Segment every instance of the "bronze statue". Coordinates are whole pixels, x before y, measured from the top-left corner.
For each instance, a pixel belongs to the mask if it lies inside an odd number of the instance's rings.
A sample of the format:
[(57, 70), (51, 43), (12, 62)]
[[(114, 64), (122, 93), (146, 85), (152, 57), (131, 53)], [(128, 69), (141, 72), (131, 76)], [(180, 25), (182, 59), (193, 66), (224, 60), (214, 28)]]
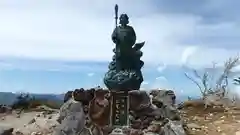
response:
[(119, 19), (120, 26), (117, 25), (117, 21), (118, 17), (117, 12), (118, 9), (116, 5), (115, 9), (116, 17), (115, 16), (116, 22), (116, 27), (113, 32), (111, 38), (112, 36), (112, 40), (116, 45), (116, 46), (113, 51), (116, 54), (113, 56), (113, 60), (109, 65), (109, 70), (105, 75), (104, 82), (107, 87), (111, 90), (135, 90), (139, 89), (141, 84), (143, 80), (141, 69), (144, 64), (144, 62), (140, 60), (141, 55), (142, 57), (142, 53), (140, 50), (143, 46), (145, 42), (135, 44), (136, 40), (136, 35), (134, 30), (133, 27), (128, 25), (129, 21), (129, 18), (127, 14), (122, 14)]
[(128, 25), (129, 21), (129, 18), (127, 14), (120, 15), (119, 22), (120, 25), (118, 27), (118, 7), (116, 4), (115, 9), (115, 19), (116, 26), (111, 36), (112, 40), (116, 46), (113, 50), (115, 54), (112, 59), (109, 65), (109, 69), (104, 78), (104, 82), (107, 87), (112, 93), (112, 121), (111, 119), (113, 125), (127, 125), (128, 121), (128, 91), (133, 90), (139, 90), (141, 84), (143, 80), (143, 75), (142, 77), (141, 69), (144, 64), (144, 62), (140, 60), (142, 53), (140, 50), (143, 46), (145, 42), (140, 43), (136, 43), (136, 34), (132, 26)]

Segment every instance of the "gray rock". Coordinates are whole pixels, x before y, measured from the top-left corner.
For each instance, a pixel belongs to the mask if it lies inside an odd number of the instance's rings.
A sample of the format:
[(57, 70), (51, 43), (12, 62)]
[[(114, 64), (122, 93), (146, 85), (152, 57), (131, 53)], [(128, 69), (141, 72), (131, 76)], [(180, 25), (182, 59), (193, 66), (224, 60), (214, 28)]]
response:
[(141, 110), (147, 108), (149, 108), (151, 104), (150, 98), (146, 91), (134, 90), (130, 91), (129, 92), (129, 98), (130, 106), (130, 110), (135, 111)]
[(14, 129), (15, 128), (7, 127), (0, 127), (0, 135), (12, 135), (12, 133)]
[(122, 132), (124, 131), (120, 128), (116, 128), (109, 134), (112, 135), (126, 135)]
[(65, 93), (64, 98), (64, 103), (68, 101), (68, 100), (72, 98), (72, 92), (74, 91), (67, 91), (69, 92)]
[[(154, 96), (153, 97), (152, 102), (155, 103), (153, 102), (157, 103), (161, 103), (167, 105), (174, 105), (176, 101), (175, 102), (176, 98), (175, 93), (171, 90), (152, 90), (150, 93), (150, 95)], [(156, 105), (160, 108), (162, 106)]]
[(74, 135), (78, 134), (83, 130), (85, 123), (85, 115), (83, 111), (83, 107), (81, 102), (74, 101), (72, 98), (65, 103), (63, 105), (60, 109), (60, 115), (59, 119), (60, 125), (57, 126), (54, 132), (54, 135)]
[(32, 124), (32, 123), (36, 122), (36, 119), (34, 118), (32, 119), (28, 122), (28, 124)]
[(13, 134), (16, 135), (24, 135), (21, 131), (17, 131)]
[(59, 112), (59, 116), (58, 120), (60, 124), (62, 121), (63, 120), (64, 120), (69, 113), (74, 112), (78, 112), (82, 110), (82, 105), (81, 103), (74, 100), (75, 99), (71, 99), (69, 100), (62, 105)]
[(175, 99), (176, 97), (173, 91), (171, 90), (152, 90), (150, 93), (151, 96), (153, 96), (152, 101), (157, 107), (154, 112), (157, 117), (160, 113), (162, 117), (171, 119), (172, 120), (180, 120), (180, 115), (175, 104)]
[(183, 127), (183, 125), (181, 121), (174, 121), (168, 120), (170, 121), (166, 124), (164, 126), (162, 135), (186, 135), (186, 133)]
[(188, 128), (201, 129), (201, 126), (198, 125), (194, 123), (191, 123), (187, 124), (187, 126)]
[(160, 135), (157, 133), (149, 132), (145, 132), (147, 133), (144, 133), (144, 135)]
[(83, 129), (79, 135), (92, 135), (90, 130), (86, 128), (83, 128)]

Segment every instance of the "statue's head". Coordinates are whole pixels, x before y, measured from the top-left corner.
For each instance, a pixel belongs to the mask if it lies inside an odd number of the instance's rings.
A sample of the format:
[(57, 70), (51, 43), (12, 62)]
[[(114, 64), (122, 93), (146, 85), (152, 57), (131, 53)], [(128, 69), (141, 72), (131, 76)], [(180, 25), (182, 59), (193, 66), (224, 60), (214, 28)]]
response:
[(118, 22), (122, 25), (127, 25), (129, 22), (129, 18), (127, 14), (121, 14), (120, 18), (120, 22)]

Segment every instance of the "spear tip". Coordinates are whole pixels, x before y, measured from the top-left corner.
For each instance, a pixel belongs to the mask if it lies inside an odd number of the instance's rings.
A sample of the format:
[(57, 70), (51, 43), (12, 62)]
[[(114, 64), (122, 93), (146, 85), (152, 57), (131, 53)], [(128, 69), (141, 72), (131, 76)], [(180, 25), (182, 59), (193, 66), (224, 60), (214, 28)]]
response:
[(117, 12), (118, 8), (118, 5), (116, 3), (115, 5), (115, 9)]

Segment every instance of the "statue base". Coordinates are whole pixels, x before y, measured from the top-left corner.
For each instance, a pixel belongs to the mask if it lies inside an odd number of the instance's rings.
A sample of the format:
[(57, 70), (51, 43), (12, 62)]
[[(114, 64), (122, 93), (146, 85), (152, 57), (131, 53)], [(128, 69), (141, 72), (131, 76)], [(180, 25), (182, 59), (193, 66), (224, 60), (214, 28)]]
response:
[(136, 90), (140, 89), (140, 86), (143, 81), (143, 79), (141, 71), (129, 70), (122, 70), (118, 72), (115, 70), (110, 70), (105, 74), (104, 81), (105, 84), (109, 90), (122, 90), (127, 91), (132, 90)]

